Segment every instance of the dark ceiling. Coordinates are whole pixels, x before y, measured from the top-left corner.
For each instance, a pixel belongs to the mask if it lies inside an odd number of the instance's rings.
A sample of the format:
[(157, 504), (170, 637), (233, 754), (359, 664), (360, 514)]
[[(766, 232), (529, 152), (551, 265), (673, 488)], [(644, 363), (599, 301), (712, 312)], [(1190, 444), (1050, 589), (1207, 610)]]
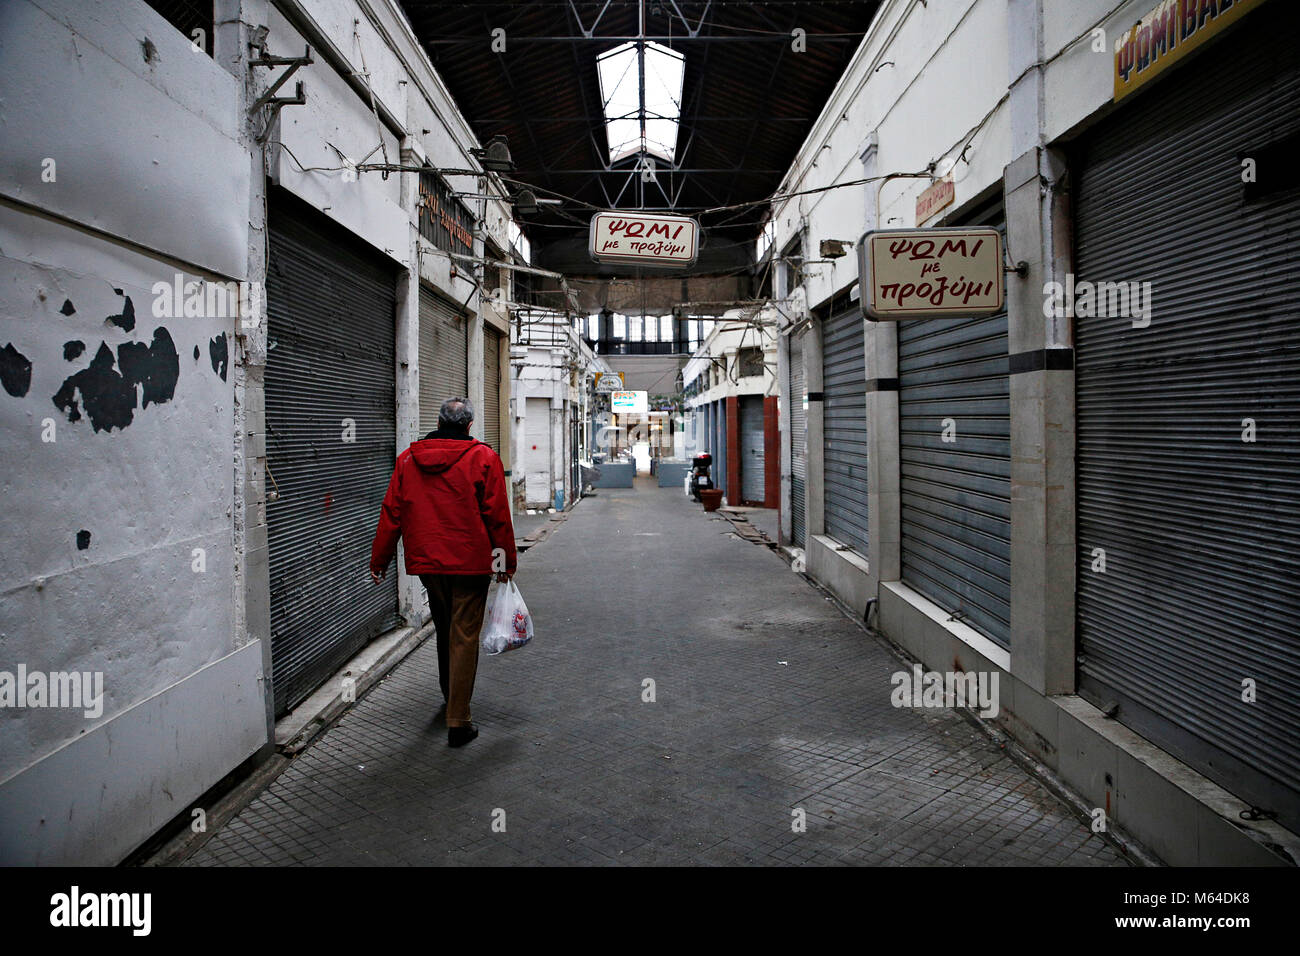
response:
[[(688, 216), (716, 207), (761, 200), (774, 193), (874, 16), (880, 0), (742, 3), (665, 0), (537, 0), (528, 2), (400, 0), (425, 48), (481, 142), (506, 134), (516, 168), (513, 178), (536, 186), (538, 198), (557, 195), (578, 199), (521, 219), (534, 248), (584, 241), (592, 207), (672, 209)], [(659, 161), (654, 183), (642, 184), (634, 157), (609, 165), (596, 63), (597, 55), (637, 36), (644, 9), (646, 37), (685, 55), (682, 114), (675, 167), (667, 168)], [(707, 242), (713, 246), (752, 242), (761, 227), (764, 206), (704, 215)], [(504, 30), (505, 52), (492, 52), (493, 30)], [(793, 30), (804, 30), (806, 50), (793, 50)]]

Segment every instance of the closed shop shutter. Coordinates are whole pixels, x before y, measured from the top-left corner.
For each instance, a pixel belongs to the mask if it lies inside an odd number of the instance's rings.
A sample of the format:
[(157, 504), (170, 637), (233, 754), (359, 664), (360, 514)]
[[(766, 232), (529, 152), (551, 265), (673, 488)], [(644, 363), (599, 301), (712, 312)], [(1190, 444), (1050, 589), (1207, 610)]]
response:
[(467, 319), (431, 289), (420, 285), (419, 354), (419, 431), (420, 437), (437, 428), (438, 415), (443, 402), (452, 397), (467, 397)]
[[(1272, 4), (1250, 14), (1240, 28), (1090, 132), (1077, 159), (1077, 281), (1152, 282), (1152, 309), (1145, 329), (1125, 317), (1076, 317), (1079, 693), (1098, 705), (1116, 703), (1120, 720), (1247, 801), (1272, 810), (1293, 830), (1300, 822), (1300, 717), (1293, 693), (1300, 684), (1300, 366), (1300, 191), (1290, 164), (1300, 132), (1300, 63), (1296, 51), (1297, 15), (1293, 4)], [(1260, 158), (1258, 192), (1241, 182), (1242, 157), (1278, 156), (1273, 165)], [(1255, 682), (1255, 702), (1242, 701), (1245, 680)]]
[(791, 518), (792, 542), (798, 546), (803, 546), (805, 541), (806, 512), (806, 401), (802, 337), (791, 337), (789, 341), (789, 385), (792, 477), (791, 484)]
[(494, 329), (484, 326), (484, 406), (481, 413), (484, 441), (500, 454), (501, 450), (500, 405), (500, 348), (501, 334)]
[(729, 503), (735, 503), (727, 486), (727, 429), (725, 400), (719, 400), (714, 403), (714, 411), (715, 427), (717, 434), (717, 452), (714, 459), (716, 471), (712, 472), (715, 478), (716, 486), (723, 490), (728, 499)]
[(825, 520), (826, 534), (841, 544), (851, 547), (865, 557), (868, 550), (868, 499), (867, 476), (868, 437), (866, 421), (864, 331), (862, 315), (857, 304), (846, 301), (841, 305), (837, 300), (833, 313), (825, 322), (823, 333), (823, 389)]
[(764, 406), (762, 396), (740, 396), (739, 409), (742, 499), (757, 504), (763, 503), (765, 494), (765, 473), (764, 468), (765, 454)]
[(550, 399), (530, 397), (526, 399), (524, 464), (526, 501), (529, 508), (550, 507), (552, 502)]
[(268, 467), (279, 497), (266, 505), (269, 553), (273, 692), (276, 714), (283, 714), (312, 692), (371, 638), (398, 625), (396, 573), (376, 587), (366, 572), (372, 540), (395, 458), (395, 270), (383, 258), (294, 198), (276, 193), (270, 205), (270, 244), (267, 282), (268, 350), (265, 390)]
[[(909, 320), (898, 322), (898, 340), (902, 578), (905, 583), (1004, 647), (1010, 644), (1010, 405), (1007, 313), (982, 318)], [(966, 224), (1003, 226), (1000, 209)]]

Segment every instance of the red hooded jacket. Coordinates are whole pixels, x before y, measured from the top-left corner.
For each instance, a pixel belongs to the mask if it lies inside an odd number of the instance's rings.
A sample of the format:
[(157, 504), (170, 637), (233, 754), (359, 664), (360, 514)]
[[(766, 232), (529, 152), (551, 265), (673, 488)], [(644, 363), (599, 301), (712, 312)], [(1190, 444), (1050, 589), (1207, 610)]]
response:
[(407, 574), (488, 574), (502, 567), (493, 568), (493, 550), (504, 550), (506, 571), (516, 571), (516, 550), (502, 462), (490, 446), (474, 439), (429, 438), (412, 443), (398, 458), (383, 503), (373, 544), (370, 567), (376, 574), (385, 570), (395, 553), (399, 536), (404, 542)]

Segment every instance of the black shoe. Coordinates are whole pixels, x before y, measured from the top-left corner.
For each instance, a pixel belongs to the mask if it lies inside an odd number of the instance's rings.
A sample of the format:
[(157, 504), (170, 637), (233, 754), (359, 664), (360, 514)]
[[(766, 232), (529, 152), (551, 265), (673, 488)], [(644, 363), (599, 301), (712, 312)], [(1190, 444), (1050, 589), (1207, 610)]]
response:
[(433, 721), (436, 723), (445, 722), (447, 706), (446, 702), (443, 702), (434, 716)]
[(478, 736), (478, 728), (472, 723), (466, 726), (449, 727), (448, 732), (448, 745), (451, 747), (460, 747), (466, 745)]

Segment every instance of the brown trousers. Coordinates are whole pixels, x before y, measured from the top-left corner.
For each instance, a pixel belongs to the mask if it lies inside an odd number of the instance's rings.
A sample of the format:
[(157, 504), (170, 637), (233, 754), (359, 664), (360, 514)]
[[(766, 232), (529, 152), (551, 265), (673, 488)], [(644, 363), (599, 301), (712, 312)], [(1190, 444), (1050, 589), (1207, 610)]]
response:
[(436, 631), (440, 687), (447, 706), (446, 721), (449, 727), (466, 726), (471, 723), (470, 705), (477, 669), (480, 634), (491, 575), (426, 574), (419, 576), (428, 593), (432, 618)]

